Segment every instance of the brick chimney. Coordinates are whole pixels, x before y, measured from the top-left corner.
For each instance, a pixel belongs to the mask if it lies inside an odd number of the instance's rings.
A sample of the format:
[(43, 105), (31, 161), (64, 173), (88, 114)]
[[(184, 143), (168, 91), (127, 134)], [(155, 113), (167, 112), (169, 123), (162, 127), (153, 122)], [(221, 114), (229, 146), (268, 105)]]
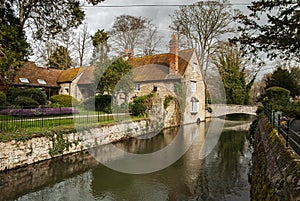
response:
[(174, 34), (176, 33), (172, 34), (171, 39), (169, 43), (170, 49), (170, 62), (169, 64), (170, 72), (172, 71), (176, 73), (178, 73), (178, 39), (176, 34)]
[(124, 60), (131, 60), (133, 57), (133, 50), (132, 49), (128, 50), (126, 47), (124, 50), (124, 57), (123, 55)]

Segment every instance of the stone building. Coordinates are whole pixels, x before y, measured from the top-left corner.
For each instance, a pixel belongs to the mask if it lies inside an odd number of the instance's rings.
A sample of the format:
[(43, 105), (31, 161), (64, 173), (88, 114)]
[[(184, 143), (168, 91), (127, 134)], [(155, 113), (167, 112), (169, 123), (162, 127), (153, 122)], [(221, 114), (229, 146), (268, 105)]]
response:
[(22, 88), (38, 88), (44, 91), (48, 98), (54, 95), (61, 94), (71, 95), (71, 96), (80, 101), (93, 95), (90, 89), (93, 84), (93, 79), (87, 79), (87, 77), (91, 77), (94, 71), (94, 67), (87, 67), (73, 68), (65, 70), (61, 70), (50, 68), (39, 67), (33, 62), (26, 62), (16, 73), (15, 77), (13, 81), (12, 86)]
[[(174, 33), (170, 42), (170, 52), (168, 53), (135, 58), (130, 56), (128, 60), (134, 67), (134, 75), (135, 89), (131, 96), (134, 97), (144, 95), (154, 91), (158, 100), (155, 105), (158, 115), (172, 117), (177, 113), (174, 109), (180, 107), (181, 119), (181, 123), (187, 124), (205, 120), (205, 83), (201, 71), (197, 54), (194, 49), (179, 50), (178, 40), (176, 35)], [(176, 103), (170, 108), (164, 108), (164, 101), (168, 97), (173, 97)]]

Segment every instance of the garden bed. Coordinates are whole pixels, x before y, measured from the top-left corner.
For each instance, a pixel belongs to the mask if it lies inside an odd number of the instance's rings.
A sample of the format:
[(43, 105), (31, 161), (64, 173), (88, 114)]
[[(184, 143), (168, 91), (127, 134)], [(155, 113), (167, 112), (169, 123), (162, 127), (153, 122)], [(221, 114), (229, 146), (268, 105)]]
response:
[(75, 108), (71, 107), (67, 108), (27, 108), (9, 109), (11, 108), (4, 109), (0, 111), (0, 115), (6, 115), (22, 117), (26, 117), (43, 116), (53, 116), (62, 115), (79, 114), (79, 110)]

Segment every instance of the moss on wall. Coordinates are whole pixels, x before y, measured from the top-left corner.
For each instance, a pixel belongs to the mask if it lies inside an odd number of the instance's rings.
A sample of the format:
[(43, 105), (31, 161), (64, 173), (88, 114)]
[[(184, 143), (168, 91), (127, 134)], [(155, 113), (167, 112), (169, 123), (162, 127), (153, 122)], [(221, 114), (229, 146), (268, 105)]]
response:
[(254, 138), (254, 152), (252, 158), (253, 162), (251, 178), (251, 200), (255, 201), (284, 200), (300, 200), (300, 160), (293, 153), (290, 148), (286, 148), (284, 140), (270, 124), (264, 116), (259, 120)]

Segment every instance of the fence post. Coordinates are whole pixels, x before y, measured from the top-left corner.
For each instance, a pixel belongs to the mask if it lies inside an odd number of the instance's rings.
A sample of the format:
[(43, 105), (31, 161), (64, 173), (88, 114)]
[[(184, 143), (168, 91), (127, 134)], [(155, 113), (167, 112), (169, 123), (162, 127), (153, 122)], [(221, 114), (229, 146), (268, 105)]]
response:
[(270, 111), (272, 112), (272, 121), (271, 122), (274, 129), (275, 127), (275, 110)]
[(286, 137), (286, 147), (290, 146), (289, 145), (289, 133), (290, 123), (290, 119), (287, 119), (287, 124)]
[(273, 105), (269, 104), (269, 110), (268, 115), (269, 113), (268, 117), (270, 122), (272, 123), (272, 120), (271, 122), (272, 119), (271, 120), (272, 117), (272, 106)]
[(280, 128), (281, 130), (280, 126), (281, 120), (281, 115), (282, 114), (278, 113), (278, 120), (277, 118), (278, 122), (277, 120), (277, 127), (278, 133), (280, 136), (281, 133)]
[(21, 107), (21, 111), (20, 115), (21, 119), (21, 128), (23, 128), (23, 115), (22, 117), (23, 113), (23, 107)]
[(42, 107), (41, 109), (42, 113), (41, 118), (42, 116), (42, 129), (44, 126), (44, 112)]

